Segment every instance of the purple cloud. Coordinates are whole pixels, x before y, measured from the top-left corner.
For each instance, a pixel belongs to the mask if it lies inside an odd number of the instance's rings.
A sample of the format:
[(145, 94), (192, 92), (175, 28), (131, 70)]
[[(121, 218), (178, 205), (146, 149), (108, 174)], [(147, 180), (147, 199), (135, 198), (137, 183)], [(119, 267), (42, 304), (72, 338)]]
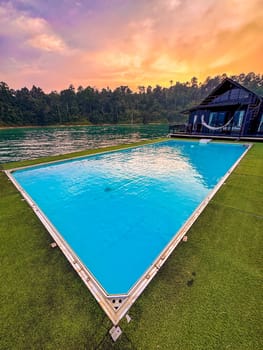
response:
[(48, 90), (65, 88), (69, 83), (101, 87), (128, 84), (133, 88), (139, 85), (169, 84), (170, 80), (185, 80), (195, 76), (202, 79), (208, 75), (226, 72), (231, 74), (243, 71), (260, 69), (260, 48), (262, 44), (262, 22), (260, 18), (263, 10), (259, 0), (253, 0), (245, 2), (233, 0), (200, 0), (196, 1), (186, 0), (63, 0), (0, 0), (0, 58), (1, 72), (7, 83), (16, 87), (33, 83)]

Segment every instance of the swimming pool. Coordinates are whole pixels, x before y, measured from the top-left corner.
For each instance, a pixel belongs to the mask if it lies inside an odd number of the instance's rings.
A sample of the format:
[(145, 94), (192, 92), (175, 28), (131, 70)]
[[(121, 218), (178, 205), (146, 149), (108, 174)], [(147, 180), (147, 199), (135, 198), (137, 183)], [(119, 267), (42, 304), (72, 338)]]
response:
[(198, 142), (170, 140), (163, 142), (59, 162), (10, 171), (9, 176), (27, 200), (66, 256), (113, 322), (117, 324), (159, 269), (224, 180), (248, 148), (243, 145), (216, 143), (202, 144)]

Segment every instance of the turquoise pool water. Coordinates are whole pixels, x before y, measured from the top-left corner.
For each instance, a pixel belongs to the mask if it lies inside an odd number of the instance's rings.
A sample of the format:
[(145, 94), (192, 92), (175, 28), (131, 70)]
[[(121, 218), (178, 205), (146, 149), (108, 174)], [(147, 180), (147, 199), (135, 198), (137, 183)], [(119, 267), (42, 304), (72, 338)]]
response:
[(193, 212), (247, 148), (242, 145), (217, 143), (201, 144), (197, 142), (169, 140), (169, 141), (118, 151), (90, 156), (85, 158), (38, 166), (16, 171), (12, 174), (15, 179), (39, 207), (108, 294), (126, 294), (154, 261)]

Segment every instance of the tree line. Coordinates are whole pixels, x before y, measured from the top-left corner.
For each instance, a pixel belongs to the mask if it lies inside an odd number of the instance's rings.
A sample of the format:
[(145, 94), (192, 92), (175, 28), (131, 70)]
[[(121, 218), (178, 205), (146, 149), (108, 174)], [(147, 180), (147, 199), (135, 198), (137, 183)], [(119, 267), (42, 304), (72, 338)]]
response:
[[(90, 124), (144, 123), (163, 122), (167, 123), (182, 122), (187, 118), (181, 111), (200, 103), (227, 75), (223, 74), (215, 77), (208, 77), (203, 83), (199, 83), (197, 78), (193, 77), (190, 82), (176, 82), (170, 81), (170, 87), (153, 86), (139, 86), (137, 91), (133, 92), (128, 86), (121, 86), (114, 89), (106, 88), (99, 90), (91, 86), (85, 87), (80, 86), (76, 89), (72, 84), (66, 89), (59, 92), (55, 91), (46, 94), (40, 87), (33, 86), (30, 91), (27, 86), (15, 91), (4, 82), (0, 82), (0, 126), (44, 125), (90, 123)], [(258, 94), (263, 96), (263, 75), (253, 73), (241, 74), (229, 77)]]

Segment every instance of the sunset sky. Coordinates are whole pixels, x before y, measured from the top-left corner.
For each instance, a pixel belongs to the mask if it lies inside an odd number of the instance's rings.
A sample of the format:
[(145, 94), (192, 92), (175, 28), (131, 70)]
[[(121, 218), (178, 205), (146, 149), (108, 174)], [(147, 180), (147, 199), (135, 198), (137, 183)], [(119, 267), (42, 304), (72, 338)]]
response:
[(171, 81), (186, 81), (195, 76), (202, 82), (206, 77), (224, 73), (231, 74), (247, 73), (251, 71), (263, 74), (263, 0), (48, 0), (0, 0), (0, 81), (4, 81), (12, 88), (31, 87), (35, 84), (47, 92), (66, 88), (72, 83), (75, 87), (88, 85), (99, 88), (127, 85), (136, 90), (139, 85), (156, 85), (169, 86)]

